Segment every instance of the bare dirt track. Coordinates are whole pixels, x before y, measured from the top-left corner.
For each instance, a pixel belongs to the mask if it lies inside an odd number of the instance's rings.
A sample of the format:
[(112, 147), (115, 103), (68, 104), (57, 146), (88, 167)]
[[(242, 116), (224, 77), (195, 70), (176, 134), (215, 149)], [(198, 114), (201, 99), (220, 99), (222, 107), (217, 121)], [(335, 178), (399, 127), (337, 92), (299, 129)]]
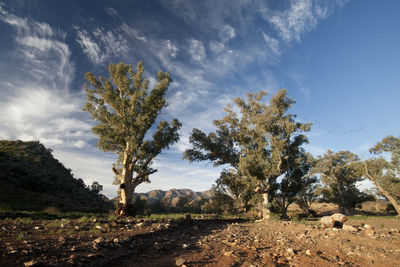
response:
[[(199, 220), (172, 222), (153, 222), (138, 220), (96, 221), (82, 222), (75, 220), (51, 221), (35, 220), (30, 221), (6, 220), (0, 221), (0, 266), (353, 266), (400, 266), (400, 220), (382, 217), (355, 217), (344, 224), (355, 227), (349, 230), (339, 229), (325, 229), (320, 227), (318, 221), (304, 221), (298, 222), (276, 221), (259, 222), (226, 220)], [(369, 228), (361, 226), (368, 223)]]

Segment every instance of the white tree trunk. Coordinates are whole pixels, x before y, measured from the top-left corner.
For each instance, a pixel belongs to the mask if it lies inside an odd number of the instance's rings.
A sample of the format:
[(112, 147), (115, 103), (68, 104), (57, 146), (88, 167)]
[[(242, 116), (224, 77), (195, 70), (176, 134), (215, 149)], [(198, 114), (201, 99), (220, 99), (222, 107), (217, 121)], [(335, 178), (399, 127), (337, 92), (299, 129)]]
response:
[(120, 175), (120, 194), (119, 205), (116, 211), (117, 216), (118, 215), (132, 215), (133, 194), (132, 185), (132, 172), (130, 169), (130, 159), (128, 154), (125, 150), (124, 154), (122, 166), (122, 171)]
[(266, 192), (262, 194), (263, 198), (262, 207), (261, 212), (262, 210), (262, 218), (263, 220), (267, 220), (270, 219), (270, 209), (269, 196), (268, 192)]

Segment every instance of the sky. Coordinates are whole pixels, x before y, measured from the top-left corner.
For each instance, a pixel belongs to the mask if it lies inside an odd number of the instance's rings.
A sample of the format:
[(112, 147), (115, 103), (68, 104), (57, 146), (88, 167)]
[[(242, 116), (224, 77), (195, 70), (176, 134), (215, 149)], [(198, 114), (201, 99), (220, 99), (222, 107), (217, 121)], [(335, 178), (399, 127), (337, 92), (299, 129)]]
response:
[(136, 192), (146, 192), (154, 189), (189, 188), (197, 191), (208, 190), (219, 176), (220, 168), (213, 168), (210, 163), (191, 163), (182, 160), (182, 152), (190, 146), (188, 139), (193, 128), (208, 132), (215, 130), (211, 121), (224, 117), (224, 107), (236, 97), (245, 97), (247, 92), (267, 91), (269, 97), (284, 87), (297, 102), (289, 112), (297, 114), (298, 121), (314, 123), (308, 135), (310, 142), (305, 149), (315, 155), (321, 155), (329, 149), (334, 151), (349, 150), (365, 159), (369, 157), (368, 149), (387, 135), (399, 135), (400, 119), (398, 115), (400, 95), (400, 2), (395, 0), (295, 0), (236, 0), (201, 1), (189, 0), (137, 0), (60, 0), (56, 1), (44, 0), (0, 0), (0, 139), (38, 140), (53, 151), (53, 155), (87, 184), (97, 181), (104, 186), (103, 193), (109, 197), (116, 196), (117, 186), (113, 185), (112, 163), (116, 161), (116, 154), (102, 152), (96, 148), (97, 138), (90, 130), (96, 124), (82, 108), (87, 98), (83, 90), (85, 72), (90, 72), (107, 77), (107, 64), (122, 62), (134, 65), (143, 60), (146, 76), (153, 85), (157, 70), (168, 71), (173, 79), (167, 94), (168, 107), (163, 110), (160, 119), (178, 118), (183, 125), (180, 131), (180, 141), (164, 152), (156, 159), (153, 166), (159, 171), (150, 177), (151, 183), (139, 185)]

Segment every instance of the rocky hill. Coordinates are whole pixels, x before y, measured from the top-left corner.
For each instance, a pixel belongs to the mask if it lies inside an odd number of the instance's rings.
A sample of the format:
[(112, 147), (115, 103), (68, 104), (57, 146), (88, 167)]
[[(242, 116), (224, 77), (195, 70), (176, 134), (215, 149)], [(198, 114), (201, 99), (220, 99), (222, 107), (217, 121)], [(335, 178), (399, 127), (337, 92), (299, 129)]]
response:
[(53, 207), (61, 211), (105, 212), (112, 208), (108, 202), (85, 186), (84, 182), (80, 179), (75, 179), (71, 173), (71, 170), (64, 167), (63, 164), (53, 157), (51, 151), (38, 142), (34, 141), (29, 142), (0, 140), (0, 209), (5, 210), (42, 210), (49, 207)]
[(136, 198), (138, 196), (142, 199), (146, 200), (149, 204), (156, 202), (157, 200), (161, 200), (171, 204), (174, 205), (178, 202), (179, 198), (185, 196), (189, 197), (194, 200), (197, 200), (201, 198), (211, 198), (211, 194), (210, 190), (208, 190), (201, 192), (195, 192), (189, 189), (171, 189), (167, 191), (157, 190), (153, 190), (146, 193), (135, 193)]

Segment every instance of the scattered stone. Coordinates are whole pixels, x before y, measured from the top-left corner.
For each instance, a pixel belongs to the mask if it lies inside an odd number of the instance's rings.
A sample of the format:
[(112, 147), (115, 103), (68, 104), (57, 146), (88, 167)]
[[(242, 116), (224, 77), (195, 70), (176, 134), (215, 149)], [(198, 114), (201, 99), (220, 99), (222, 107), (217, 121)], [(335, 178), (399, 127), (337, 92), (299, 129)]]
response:
[(181, 258), (179, 258), (180, 259), (177, 259), (175, 264), (177, 265), (175, 266), (181, 266), (185, 263), (185, 259)]
[(369, 236), (373, 236), (375, 233), (375, 231), (371, 228), (365, 230), (365, 235)]
[(60, 226), (60, 228), (65, 228), (66, 227), (64, 223), (61, 223)]
[(119, 239), (118, 238), (114, 238), (113, 241), (115, 243), (119, 243)]
[(224, 252), (223, 255), (225, 256), (229, 256), (234, 252), (232, 251), (226, 251), (228, 252)]
[(359, 230), (355, 227), (350, 225), (343, 225), (342, 229), (347, 231), (356, 232)]
[(296, 254), (294, 250), (292, 248), (288, 248), (287, 251), (291, 256), (292, 254), (292, 256)]
[(102, 230), (102, 227), (100, 225), (96, 225), (95, 228), (99, 230)]
[(66, 241), (66, 238), (62, 236), (61, 235), (58, 239), (58, 242), (63, 243), (67, 242)]
[(187, 249), (189, 246), (186, 244), (182, 244), (182, 248), (185, 249)]
[(101, 243), (102, 243), (106, 240), (102, 237), (99, 237), (95, 239), (94, 242), (98, 244)]
[(77, 225), (73, 228), (77, 231), (80, 231), (80, 226)]
[(362, 226), (367, 229), (373, 229), (373, 227), (371, 225), (365, 224)]
[(29, 267), (29, 266), (33, 266), (37, 265), (37, 262), (34, 260), (32, 260), (28, 262), (24, 262), (24, 266)]
[(73, 251), (77, 250), (76, 249), (75, 245), (74, 247), (73, 245), (70, 250)]
[(307, 254), (305, 255), (311, 256), (311, 252), (310, 249), (307, 249), (305, 253)]

